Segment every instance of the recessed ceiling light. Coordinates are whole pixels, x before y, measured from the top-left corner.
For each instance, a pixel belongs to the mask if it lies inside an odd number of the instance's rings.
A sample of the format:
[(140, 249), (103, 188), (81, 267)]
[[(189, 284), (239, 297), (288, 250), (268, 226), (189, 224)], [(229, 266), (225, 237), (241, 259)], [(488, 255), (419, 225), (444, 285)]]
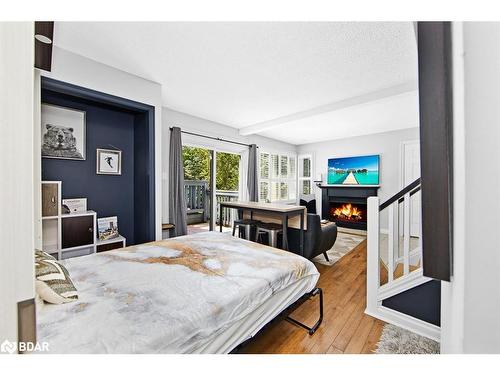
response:
[(47, 44), (51, 44), (52, 42), (53, 41), (49, 38), (45, 36), (40, 34), (36, 34), (34, 38), (41, 42)]

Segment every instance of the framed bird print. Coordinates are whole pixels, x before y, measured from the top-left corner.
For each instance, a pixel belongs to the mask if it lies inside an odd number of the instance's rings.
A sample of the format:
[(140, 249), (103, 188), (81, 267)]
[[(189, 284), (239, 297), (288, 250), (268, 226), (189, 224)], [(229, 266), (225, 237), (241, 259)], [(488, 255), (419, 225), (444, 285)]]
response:
[(121, 175), (121, 162), (122, 152), (118, 150), (101, 149), (97, 149), (97, 155), (96, 159), (97, 163), (97, 174), (104, 175)]

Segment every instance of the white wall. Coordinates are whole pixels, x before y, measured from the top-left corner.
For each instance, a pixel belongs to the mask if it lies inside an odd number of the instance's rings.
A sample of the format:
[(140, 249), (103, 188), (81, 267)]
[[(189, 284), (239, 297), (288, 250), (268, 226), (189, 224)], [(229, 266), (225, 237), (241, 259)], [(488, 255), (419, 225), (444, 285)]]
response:
[(500, 353), (500, 254), (497, 235), (500, 228), (500, 221), (498, 217), (500, 210), (500, 200), (496, 194), (500, 184), (500, 27), (500, 23), (464, 23), (465, 73), (465, 117), (466, 195), (465, 208), (466, 214), (465, 269), (464, 352), (469, 353)]
[(34, 149), (33, 145), (34, 109), (34, 26), (33, 22), (11, 23), (0, 23), (0, 144), (0, 199), (1, 205), (0, 216), (0, 343), (5, 339), (17, 340), (17, 302), (34, 298), (34, 224), (33, 220), (34, 204)]
[[(382, 202), (396, 193), (401, 189), (400, 160), (401, 162), (401, 143), (404, 141), (415, 140), (419, 139), (419, 131), (417, 127), (414, 128), (351, 138), (349, 138), (329, 141), (304, 145), (298, 147), (298, 154), (313, 154), (314, 172), (313, 177), (317, 176), (320, 172), (323, 176), (323, 182), (326, 183), (327, 163), (329, 158), (376, 154), (380, 154), (380, 187), (378, 194)], [(318, 204), (318, 212), (321, 212), (321, 191), (317, 188), (316, 193)], [(381, 220), (381, 228), (387, 228), (386, 220), (382, 215)]]
[[(256, 143), (262, 150), (278, 150), (296, 153), (296, 146), (258, 135), (243, 136), (239, 134), (238, 129), (180, 112), (163, 107), (163, 118), (164, 130), (166, 131), (173, 126), (177, 126), (185, 130), (216, 137), (248, 144)], [(229, 151), (241, 150), (242, 147), (233, 145), (226, 143), (187, 135), (183, 135), (183, 140), (200, 144), (201, 145), (213, 147)]]
[[(261, 151), (280, 151), (294, 153), (296, 152), (296, 146), (257, 135), (245, 136), (239, 135), (238, 129), (180, 112), (169, 109), (164, 107), (162, 115), (163, 127), (163, 210), (164, 223), (168, 221), (168, 165), (169, 155), (170, 127), (175, 126), (179, 127), (183, 130), (189, 131), (210, 136), (219, 137), (228, 140), (249, 144), (256, 143)], [(183, 134), (182, 139), (184, 144), (188, 144), (212, 148), (221, 151), (240, 153), (245, 147), (224, 142)]]
[(463, 353), (464, 317), (465, 257), (465, 168), (465, 141), (464, 108), (464, 71), (463, 38), (463, 24), (455, 21), (452, 25), (453, 88), (453, 197), (453, 252), (452, 263), (453, 274), (450, 282), (441, 282), (441, 353), (447, 354), (454, 353)]
[(52, 61), (52, 71), (43, 73), (42, 75), (58, 80), (124, 98), (147, 104), (155, 107), (155, 174), (156, 186), (155, 190), (156, 200), (156, 238), (161, 240), (162, 206), (162, 133), (161, 86), (157, 83), (142, 78), (59, 48), (54, 47)]
[[(464, 191), (459, 191), (455, 196), (455, 207), (464, 211), (454, 220), (456, 233), (463, 242), (454, 244), (454, 275), (451, 283), (443, 289), (444, 324), (453, 323), (447, 330), (446, 352), (485, 353), (500, 353), (500, 253), (498, 244), (500, 201), (497, 196), (500, 177), (500, 105), (500, 23), (487, 23), (465, 22), (463, 26), (463, 48), (465, 53), (463, 58), (464, 118), (464, 143), (461, 138), (454, 140), (454, 147), (458, 148), (454, 161), (454, 169), (463, 168)], [(452, 328), (458, 329), (463, 335), (449, 335)], [(458, 314), (458, 318), (453, 319), (452, 314)], [(455, 87), (461, 83), (453, 82)], [(461, 186), (454, 186), (455, 191)]]

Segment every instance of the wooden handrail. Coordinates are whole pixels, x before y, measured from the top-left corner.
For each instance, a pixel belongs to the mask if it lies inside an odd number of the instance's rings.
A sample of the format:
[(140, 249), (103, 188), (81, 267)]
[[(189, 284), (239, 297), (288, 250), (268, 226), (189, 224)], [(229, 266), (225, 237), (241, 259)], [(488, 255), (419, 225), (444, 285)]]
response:
[(414, 194), (420, 190), (420, 186), (421, 180), (419, 177), (418, 179), (411, 183), (379, 206), (379, 211), (381, 211), (386, 208), (393, 203), (397, 201), (398, 201), (398, 203), (402, 202), (404, 199), (404, 195), (410, 192), (410, 196)]

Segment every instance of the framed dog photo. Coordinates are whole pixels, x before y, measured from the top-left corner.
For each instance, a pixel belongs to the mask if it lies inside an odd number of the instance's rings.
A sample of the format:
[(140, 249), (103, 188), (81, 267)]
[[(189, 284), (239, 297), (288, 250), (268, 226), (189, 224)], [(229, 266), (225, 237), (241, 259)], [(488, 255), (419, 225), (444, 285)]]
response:
[(97, 174), (106, 175), (121, 175), (121, 160), (122, 152), (118, 150), (101, 149), (97, 149), (97, 158), (96, 156), (97, 164)]
[(43, 103), (41, 104), (41, 128), (42, 126), (41, 147), (42, 157), (75, 160), (86, 160), (86, 112), (69, 108)]

